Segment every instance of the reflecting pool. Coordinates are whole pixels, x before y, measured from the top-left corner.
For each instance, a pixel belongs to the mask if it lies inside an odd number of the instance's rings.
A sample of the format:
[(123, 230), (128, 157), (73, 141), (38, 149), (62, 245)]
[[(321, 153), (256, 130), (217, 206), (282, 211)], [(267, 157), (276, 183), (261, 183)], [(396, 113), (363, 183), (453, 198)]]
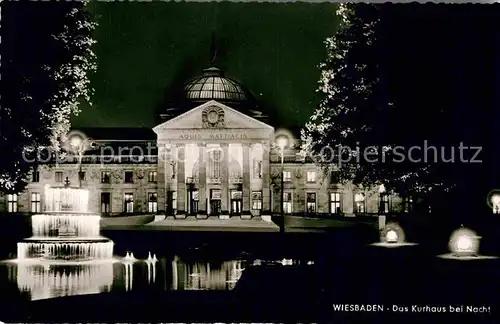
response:
[(205, 262), (185, 261), (177, 256), (172, 258), (159, 258), (159, 260), (131, 260), (124, 258), (117, 258), (114, 263), (106, 262), (94, 262), (74, 264), (26, 263), (5, 263), (0, 265), (7, 274), (6, 278), (9, 284), (16, 284), (20, 294), (25, 294), (29, 300), (36, 300), (67, 296), (93, 294), (115, 291), (125, 291), (151, 289), (167, 291), (174, 290), (232, 290), (248, 263), (243, 260), (235, 260), (216, 262)]

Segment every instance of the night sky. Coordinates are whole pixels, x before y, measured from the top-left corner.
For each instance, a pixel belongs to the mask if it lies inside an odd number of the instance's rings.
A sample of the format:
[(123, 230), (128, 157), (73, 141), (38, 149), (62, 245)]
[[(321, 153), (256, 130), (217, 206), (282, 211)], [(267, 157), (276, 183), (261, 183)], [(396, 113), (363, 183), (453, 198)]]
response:
[(98, 58), (98, 71), (91, 79), (95, 93), (92, 107), (82, 106), (82, 113), (72, 121), (74, 126), (119, 127), (153, 127), (156, 123), (156, 111), (163, 104), (166, 92), (173, 84), (181, 84), (188, 79), (201, 74), (201, 70), (210, 66), (212, 35), (215, 31), (217, 53), (215, 65), (226, 70), (226, 74), (244, 84), (261, 103), (265, 110), (276, 111), (284, 127), (303, 125), (315, 108), (318, 98), (315, 92), (319, 78), (318, 65), (326, 56), (323, 41), (334, 34), (338, 24), (335, 15), (336, 5), (329, 3), (321, 4), (291, 3), (287, 4), (249, 3), (118, 3), (95, 2), (88, 7), (99, 23), (95, 36), (96, 42), (95, 52)]

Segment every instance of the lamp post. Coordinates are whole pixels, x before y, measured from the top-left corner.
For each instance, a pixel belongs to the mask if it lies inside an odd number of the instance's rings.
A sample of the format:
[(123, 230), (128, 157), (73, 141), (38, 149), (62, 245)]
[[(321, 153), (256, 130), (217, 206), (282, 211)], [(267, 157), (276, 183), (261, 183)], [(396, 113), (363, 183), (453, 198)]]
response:
[(284, 151), (288, 143), (288, 139), (284, 136), (281, 136), (277, 138), (277, 144), (280, 150), (281, 164), (281, 191), (280, 204), (281, 202), (280, 215), (281, 220), (280, 223), (280, 232), (283, 233), (285, 232), (285, 220), (284, 215), (285, 217), (284, 208)]
[(70, 144), (74, 152), (78, 154), (78, 167), (79, 171), (78, 172), (79, 186), (81, 189), (82, 185), (82, 179), (83, 175), (82, 166), (82, 156), (85, 148), (84, 147), (84, 140), (79, 135), (75, 135), (71, 137)]

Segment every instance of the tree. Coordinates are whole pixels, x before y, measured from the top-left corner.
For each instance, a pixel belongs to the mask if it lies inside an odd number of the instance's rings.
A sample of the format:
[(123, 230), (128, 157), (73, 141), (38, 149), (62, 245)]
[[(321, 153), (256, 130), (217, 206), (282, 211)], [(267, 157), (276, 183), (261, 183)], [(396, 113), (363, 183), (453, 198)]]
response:
[[(386, 190), (404, 196), (417, 193), (427, 200), (444, 202), (443, 198), (456, 193), (465, 194), (464, 188), (477, 183), (478, 172), (485, 165), (468, 163), (475, 154), (473, 149), (463, 150), (463, 161), (459, 160), (460, 144), (469, 147), (485, 143), (489, 135), (483, 125), (490, 113), (485, 106), (473, 107), (467, 105), (486, 97), (473, 86), (487, 64), (478, 64), (475, 59), (486, 60), (486, 48), (474, 39), (488, 27), (480, 23), (491, 18), (483, 9), (470, 7), (449, 9), (441, 6), (414, 6), (341, 4), (338, 13), (343, 19), (336, 35), (326, 40), (327, 58), (321, 65), (321, 78), (318, 91), (324, 97), (302, 133), (303, 153), (311, 156), (327, 171), (336, 166), (340, 182), (352, 181), (356, 184), (368, 186), (384, 184)], [(484, 203), (485, 192), (481, 192), (481, 207)], [(468, 19), (467, 27), (463, 26), (464, 16)]]
[(96, 69), (95, 56), (92, 50), (92, 33), (96, 25), (85, 10), (85, 3), (75, 1), (62, 3), (12, 2), (2, 2), (3, 15), (2, 58), (2, 96), (0, 104), (0, 147), (2, 154), (0, 161), (0, 193), (14, 193), (22, 191), (27, 184), (29, 171), (37, 165), (32, 162), (41, 148), (45, 148), (45, 153), (54, 154), (61, 152), (61, 143), (65, 141), (70, 128), (70, 118), (79, 113), (79, 105), (82, 100), (90, 103), (91, 92), (88, 75)]
[(381, 179), (375, 177), (373, 165), (368, 165), (357, 151), (383, 142), (384, 138), (379, 126), (387, 117), (393, 105), (385, 93), (382, 67), (383, 61), (380, 55), (380, 42), (377, 32), (380, 26), (380, 7), (371, 5), (340, 4), (337, 14), (342, 18), (339, 29), (334, 37), (328, 38), (325, 42), (328, 54), (325, 62), (320, 65), (321, 75), (319, 91), (324, 95), (319, 106), (302, 132), (303, 152), (311, 156), (328, 172), (333, 165), (338, 165), (337, 171), (340, 182), (352, 181), (358, 184), (372, 185)]

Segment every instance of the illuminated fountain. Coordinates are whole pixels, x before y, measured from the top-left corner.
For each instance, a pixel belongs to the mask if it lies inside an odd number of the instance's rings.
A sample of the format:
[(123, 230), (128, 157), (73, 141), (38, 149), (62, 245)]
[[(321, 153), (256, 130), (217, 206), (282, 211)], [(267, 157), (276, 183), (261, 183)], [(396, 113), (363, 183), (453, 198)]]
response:
[(480, 241), (481, 237), (476, 234), (476, 232), (462, 226), (462, 227), (452, 233), (449, 242), (449, 247), (450, 253), (437, 256), (440, 258), (446, 259), (463, 260), (476, 260), (493, 259), (497, 258), (493, 256), (485, 256), (479, 255), (479, 249)]
[(151, 252), (148, 253), (148, 257), (145, 261), (146, 263), (151, 264), (156, 264), (154, 263), (158, 262), (158, 260), (156, 256), (156, 254), (151, 255)]
[(389, 248), (394, 248), (408, 246), (413, 246), (418, 244), (416, 243), (412, 243), (406, 242), (405, 235), (403, 230), (400, 225), (394, 222), (392, 222), (387, 224), (381, 232), (380, 242), (375, 243), (371, 244), (373, 246)]
[(133, 252), (127, 252), (125, 257), (122, 260), (122, 262), (127, 263), (133, 263), (138, 261), (134, 256)]
[(111, 291), (113, 282), (113, 241), (100, 235), (100, 216), (88, 212), (88, 202), (89, 194), (88, 190), (79, 188), (69, 188), (69, 179), (66, 179), (66, 186), (62, 188), (52, 188), (46, 185), (44, 193), (44, 214), (32, 215), (32, 237), (25, 239), (17, 244), (17, 260), (6, 260), (12, 274), (11, 280), (15, 280), (20, 291), (30, 292), (31, 300), (77, 295), (92, 294)]
[(17, 262), (43, 261), (66, 262), (78, 262), (100, 260), (111, 260), (113, 256), (113, 243), (110, 239), (100, 236), (100, 215), (88, 213), (88, 200), (89, 194), (88, 190), (79, 188), (70, 188), (68, 179), (65, 188), (57, 188), (45, 187), (45, 213), (32, 216), (32, 237), (25, 239), (17, 244)]

